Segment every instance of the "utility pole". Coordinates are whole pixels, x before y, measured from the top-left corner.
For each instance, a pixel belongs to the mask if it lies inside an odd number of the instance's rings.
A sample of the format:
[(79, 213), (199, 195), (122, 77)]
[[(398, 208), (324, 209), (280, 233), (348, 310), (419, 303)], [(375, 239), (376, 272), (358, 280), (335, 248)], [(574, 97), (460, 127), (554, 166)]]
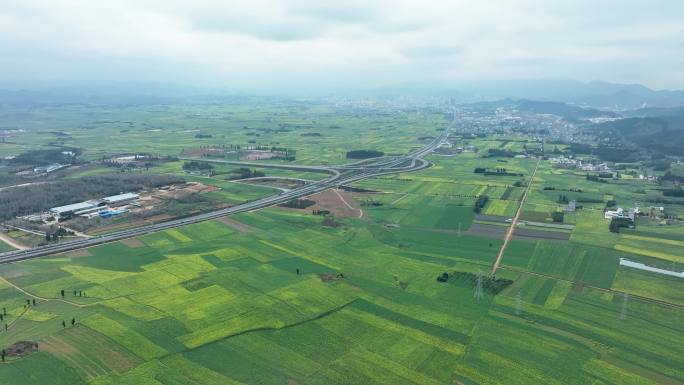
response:
[(624, 293), (623, 298), (623, 302), (620, 317), (621, 320), (626, 320), (628, 315), (628, 307), (629, 295), (626, 293)]
[(474, 296), (474, 298), (478, 301), (482, 299), (484, 295), (483, 290), (483, 275), (482, 271), (478, 271), (477, 282), (475, 291)]

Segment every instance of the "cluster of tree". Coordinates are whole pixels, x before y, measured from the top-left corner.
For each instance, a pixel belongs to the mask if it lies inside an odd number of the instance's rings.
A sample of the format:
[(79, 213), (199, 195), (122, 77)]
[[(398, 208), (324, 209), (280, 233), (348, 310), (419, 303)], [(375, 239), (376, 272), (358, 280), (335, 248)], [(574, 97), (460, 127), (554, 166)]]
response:
[[(73, 296), (76, 297), (76, 296), (83, 297), (87, 297), (87, 295), (85, 291), (79, 290), (73, 290)], [(65, 290), (61, 288), (60, 293), (62, 298), (66, 297), (65, 296)]]
[(591, 145), (584, 143), (580, 143), (574, 142), (576, 143), (570, 143), (566, 149), (569, 153), (574, 154), (592, 154), (593, 152), (593, 148)]
[(85, 177), (80, 179), (61, 180), (35, 185), (22, 186), (0, 191), (0, 220), (8, 220), (18, 216), (47, 211), (50, 208), (115, 194), (125, 191), (138, 191), (162, 186), (183, 181), (174, 177), (153, 175), (117, 174)]
[(182, 169), (185, 171), (208, 171), (213, 170), (214, 166), (207, 162), (197, 161), (187, 161), (183, 163)]
[(664, 181), (668, 181), (678, 183), (684, 183), (684, 175), (679, 175), (669, 170), (660, 178), (660, 179)]
[(384, 154), (383, 152), (375, 150), (351, 150), (353, 151), (348, 151), (346, 154), (346, 158), (349, 159), (365, 159), (379, 157), (383, 156)]
[(58, 241), (61, 237), (68, 236), (73, 236), (76, 234), (72, 231), (68, 230), (62, 227), (59, 227), (56, 231), (52, 232), (48, 231), (46, 231), (45, 235), (46, 241), (50, 242), (51, 241)]
[(612, 218), (610, 223), (609, 226), (609, 231), (614, 233), (618, 233), (620, 232), (620, 228), (634, 228), (634, 223), (631, 219), (627, 218), (619, 218), (615, 217), (617, 218)]
[(492, 169), (480, 167), (476, 167), (474, 170), (474, 173), (483, 174), (487, 176), (523, 176), (523, 174), (522, 173), (518, 173), (508, 172), (506, 168), (497, 168), (492, 170)]
[(564, 212), (562, 211), (555, 211), (553, 212), (552, 213), (552, 218), (553, 222), (559, 223), (563, 223), (564, 219)]
[(684, 197), (684, 189), (680, 188), (675, 188), (677, 189), (669, 189), (663, 190), (663, 194), (664, 196), (677, 197)]
[(372, 199), (368, 199), (364, 201), (360, 204), (363, 206), (378, 207), (383, 206), (383, 203)]
[(629, 163), (638, 161), (640, 158), (638, 152), (633, 149), (627, 149), (620, 147), (604, 146), (600, 146), (595, 148), (593, 153), (601, 159), (605, 161), (614, 162), (618, 162)]
[[(216, 144), (213, 144), (209, 145), (199, 145), (198, 149), (221, 149), (236, 150), (240, 150), (241, 146), (240, 145), (228, 144), (222, 144), (218, 145)], [(181, 152), (185, 154), (186, 150), (184, 147)]]
[(632, 163), (640, 160), (641, 156), (637, 150), (624, 148), (623, 146), (607, 145), (602, 145), (595, 147), (585, 143), (571, 143), (565, 151), (572, 155), (581, 154), (591, 154), (596, 156), (605, 161), (620, 163)]
[(312, 200), (304, 199), (294, 199), (281, 204), (280, 205), (280, 206), (290, 208), (301, 209), (305, 209), (316, 204), (316, 202)]
[(344, 191), (352, 192), (365, 193), (376, 193), (379, 191), (374, 190), (356, 187), (350, 186), (340, 186), (340, 189)]
[[(652, 160), (644, 162), (644, 166), (652, 168), (656, 171), (665, 171), (669, 169), (672, 163), (672, 160), (668, 158), (663, 154), (652, 154)], [(615, 165), (615, 168), (619, 170), (622, 169)], [(625, 170), (629, 165), (624, 165), (624, 166)], [(623, 166), (623, 165), (619, 165), (619, 166)]]
[(315, 215), (329, 215), (331, 212), (328, 210), (312, 210), (312, 214)]
[(232, 176), (228, 179), (234, 180), (239, 179), (254, 178), (267, 176), (264, 172), (255, 170), (251, 170), (248, 168), (239, 168), (239, 169), (231, 171)]
[(117, 169), (118, 172), (124, 172), (145, 169), (145, 171), (148, 171), (150, 167), (154, 167), (156, 164), (150, 161), (142, 162), (123, 162), (111, 161), (107, 160), (102, 162), (102, 165), (106, 167)]
[(494, 170), (489, 170), (484, 173), (484, 175), (489, 176), (523, 176), (523, 174), (521, 173), (508, 172), (505, 168), (498, 168)]
[(558, 189), (554, 186), (546, 186), (542, 188), (544, 189), (543, 190), (549, 191), (553, 191), (557, 190), (562, 191), (575, 192), (582, 193), (582, 191), (581, 189), (573, 188), (560, 188)]
[(485, 195), (481, 195), (477, 200), (475, 203), (474, 210), (475, 213), (481, 213), (482, 209), (486, 206), (487, 203), (489, 198)]
[(195, 138), (201, 139), (206, 138), (212, 138), (212, 136), (211, 134), (207, 134), (197, 133), (195, 136)]
[(322, 135), (321, 133), (315, 132), (307, 132), (309, 133), (304, 133), (300, 134), (300, 136), (305, 137), (321, 137)]
[(54, 163), (74, 163), (76, 158), (83, 152), (80, 148), (60, 147), (61, 148), (49, 149), (31, 150), (18, 155), (8, 162), (12, 165), (42, 165)]
[(564, 204), (570, 203), (569, 202), (570, 200), (566, 195), (562, 194), (558, 196), (557, 203)]
[(282, 154), (279, 158), (290, 161), (292, 161), (296, 159), (296, 151), (288, 148), (280, 147), (276, 147), (274, 146), (270, 148), (270, 152), (278, 153)]
[(10, 186), (19, 184), (24, 183), (22, 177), (18, 176), (12, 172), (5, 171), (5, 172), (0, 171), (0, 186)]
[(502, 149), (499, 148), (495, 149), (489, 149), (487, 154), (483, 157), (505, 157), (512, 158), (516, 156), (517, 155), (524, 155), (524, 153), (518, 152), (513, 151), (508, 149)]
[[(75, 327), (76, 322), (75, 318), (72, 318), (71, 323), (72, 328), (74, 325)], [(66, 320), (65, 322), (63, 319), (62, 324), (63, 328), (66, 328), (67, 326)]]
[[(482, 276), (482, 286), (483, 290), (495, 295), (499, 293), (508, 286), (514, 282), (509, 279), (503, 279), (487, 276)], [(456, 271), (451, 274), (449, 278), (453, 281), (469, 287), (474, 287), (477, 283), (478, 277), (476, 274), (465, 272), (460, 272)]]
[(597, 182), (602, 183), (609, 183), (603, 178), (598, 177), (600, 176), (594, 175), (586, 174), (586, 180), (589, 181)]

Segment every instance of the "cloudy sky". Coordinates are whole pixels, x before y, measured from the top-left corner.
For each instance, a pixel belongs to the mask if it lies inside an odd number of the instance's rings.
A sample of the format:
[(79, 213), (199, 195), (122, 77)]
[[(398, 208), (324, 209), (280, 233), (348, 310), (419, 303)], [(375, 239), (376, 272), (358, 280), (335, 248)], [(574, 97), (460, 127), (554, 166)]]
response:
[(290, 87), (364, 88), (409, 83), (454, 83), (487, 79), (569, 78), (645, 84), (655, 88), (684, 88), (684, 1), (676, 0), (222, 0), (0, 0), (0, 85), (154, 82), (220, 86), (238, 89), (274, 89)]

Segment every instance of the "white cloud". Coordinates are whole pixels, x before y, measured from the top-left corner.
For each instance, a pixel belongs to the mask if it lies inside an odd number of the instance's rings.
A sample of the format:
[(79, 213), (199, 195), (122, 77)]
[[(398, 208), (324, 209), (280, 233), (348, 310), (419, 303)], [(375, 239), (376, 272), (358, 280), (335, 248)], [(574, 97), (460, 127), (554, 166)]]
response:
[(68, 0), (4, 0), (0, 12), (0, 82), (44, 81), (160, 81), (219, 85), (244, 89), (275, 87), (371, 86), (407, 82), (454, 81), (512, 77), (567, 77), (625, 82), (639, 82), (656, 87), (684, 87), (684, 2), (677, 0), (573, 0), (491, 0), (486, 2), (471, 0), (378, 0), (374, 1), (350, 0), (229, 0), (123, 0), (111, 1)]

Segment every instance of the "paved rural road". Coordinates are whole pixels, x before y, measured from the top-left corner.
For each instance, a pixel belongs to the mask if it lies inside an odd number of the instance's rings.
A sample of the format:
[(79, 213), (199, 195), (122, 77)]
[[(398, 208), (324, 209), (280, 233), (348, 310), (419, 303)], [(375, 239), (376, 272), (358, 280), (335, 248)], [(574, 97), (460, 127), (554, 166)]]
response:
[[(181, 226), (219, 218), (228, 215), (270, 207), (290, 200), (304, 197), (325, 190), (365, 179), (383, 175), (421, 170), (430, 166), (422, 157), (430, 153), (442, 144), (447, 138), (455, 121), (455, 119), (441, 134), (426, 146), (403, 156), (381, 159), (365, 165), (357, 163), (350, 169), (344, 169), (345, 165), (338, 168), (331, 167), (266, 164), (257, 163), (253, 166), (264, 167), (273, 167), (325, 171), (334, 174), (330, 177), (286, 192), (227, 208), (211, 212), (173, 220), (156, 224), (148, 225), (84, 239), (42, 246), (30, 249), (7, 252), (0, 254), (0, 263), (6, 263), (44, 256), (62, 252), (70, 251), (139, 236)], [(200, 160), (236, 164), (248, 164), (248, 162), (239, 162), (202, 159)]]
[(534, 181), (535, 176), (539, 165), (541, 160), (541, 157), (537, 162), (527, 187), (522, 198), (519, 206), (504, 239), (504, 240), (496, 259), (493, 265), (490, 275), (495, 276), (497, 269), (498, 269), (506, 249), (509, 242), (512, 237), (519, 219), (525, 201)]

